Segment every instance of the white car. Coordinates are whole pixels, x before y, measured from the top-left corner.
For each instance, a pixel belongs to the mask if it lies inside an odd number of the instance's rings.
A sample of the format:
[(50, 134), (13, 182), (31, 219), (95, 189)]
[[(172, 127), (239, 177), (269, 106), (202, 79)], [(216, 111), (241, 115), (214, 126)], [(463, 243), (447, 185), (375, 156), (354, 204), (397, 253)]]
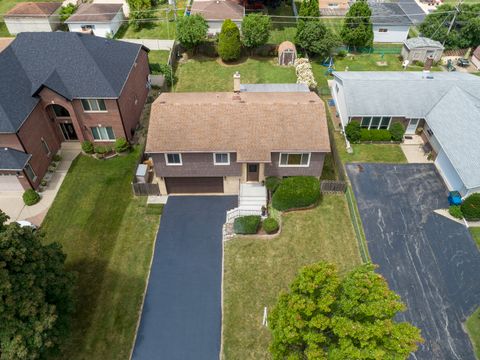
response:
[(33, 231), (37, 230), (37, 226), (34, 224), (28, 221), (24, 220), (19, 220), (21, 221), (16, 221), (17, 225), (18, 223), (20, 227), (25, 228), (23, 227), (28, 227), (32, 228)]

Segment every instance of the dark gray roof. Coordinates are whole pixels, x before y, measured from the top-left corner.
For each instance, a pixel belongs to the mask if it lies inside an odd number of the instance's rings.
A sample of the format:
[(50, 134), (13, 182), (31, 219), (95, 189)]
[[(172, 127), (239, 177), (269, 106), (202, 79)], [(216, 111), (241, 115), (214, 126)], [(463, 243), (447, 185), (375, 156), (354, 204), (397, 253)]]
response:
[(39, 32), (37, 33), (20, 33), (8, 48), (0, 53), (0, 133), (9, 133), (16, 132), (33, 109), (39, 100), (36, 94), (45, 86), (68, 99), (79, 98), (118, 98), (142, 46), (137, 44), (107, 39), (85, 34), (65, 32)]
[(21, 171), (29, 160), (31, 156), (30, 155), (18, 150), (10, 148), (0, 148), (0, 170)]
[(421, 23), (425, 19), (426, 15), (425, 11), (417, 4), (415, 0), (397, 0), (396, 3), (398, 3), (400, 7), (404, 12), (412, 21), (415, 25), (417, 25)]
[(287, 83), (289, 84), (240, 84), (240, 92), (311, 92), (306, 84)]
[(399, 26), (410, 25), (413, 23), (412, 22), (399, 5), (395, 3), (378, 3), (369, 3), (369, 6), (372, 12), (371, 20), (373, 25), (395, 25)]

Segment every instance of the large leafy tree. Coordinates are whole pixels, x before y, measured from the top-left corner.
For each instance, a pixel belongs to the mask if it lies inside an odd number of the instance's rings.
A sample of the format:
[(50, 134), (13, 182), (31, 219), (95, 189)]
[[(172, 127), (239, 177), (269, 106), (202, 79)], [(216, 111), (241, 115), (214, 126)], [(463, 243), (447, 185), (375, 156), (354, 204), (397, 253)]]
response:
[[(319, 3), (318, 0), (305, 0), (303, 1), (302, 1), (300, 6), (299, 13), (298, 13), (301, 20), (310, 20), (311, 17), (318, 18), (320, 15), (319, 7)], [(302, 17), (306, 17), (306, 19), (302, 19)]]
[(273, 337), (271, 351), (274, 359), (331, 359), (335, 360), (352, 359), (407, 359), (410, 353), (416, 350), (421, 341), (420, 330), (406, 322), (397, 323), (393, 319), (398, 312), (405, 310), (405, 306), (400, 300), (399, 296), (389, 289), (385, 279), (374, 271), (374, 264), (365, 264), (358, 267), (344, 277), (340, 277), (334, 265), (322, 262), (302, 269), (290, 287), (290, 291), (281, 295), (269, 318), (269, 324)]
[(185, 16), (178, 19), (176, 27), (177, 33), (177, 39), (183, 46), (189, 50), (193, 50), (206, 39), (208, 30), (208, 25), (205, 19), (199, 14), (194, 14), (196, 15)]
[(59, 244), (54, 243), (47, 245), (42, 244), (41, 237), (28, 228), (20, 228), (16, 223), (5, 226), (0, 235), (0, 359), (34, 359), (41, 358), (56, 349), (68, 333), (70, 316), (73, 310), (73, 299), (72, 294), (74, 277), (72, 273), (66, 271), (64, 265), (65, 257)]
[(226, 19), (223, 24), (219, 35), (218, 48), (218, 52), (223, 61), (231, 61), (236, 60), (240, 57), (241, 53), (241, 49), (240, 32), (238, 28), (234, 22), (230, 19)]
[(371, 10), (365, 0), (358, 0), (350, 7), (344, 19), (340, 35), (344, 43), (349, 46), (356, 47), (371, 47), (373, 44), (373, 29), (370, 17), (371, 17)]
[(303, 48), (311, 55), (330, 56), (335, 48), (341, 45), (340, 39), (328, 29), (324, 24), (317, 20), (313, 21), (308, 21), (302, 26), (297, 29), (297, 33), (295, 39), (296, 44)]
[(135, 30), (139, 30), (148, 21), (145, 19), (151, 18), (152, 14), (151, 10), (152, 4), (151, 0), (128, 0), (128, 4), (130, 9), (129, 19), (129, 23)]
[(249, 14), (243, 18), (241, 26), (242, 30), (242, 41), (244, 46), (250, 49), (258, 47), (267, 43), (270, 34), (271, 22), (269, 16), (264, 16), (260, 14)]

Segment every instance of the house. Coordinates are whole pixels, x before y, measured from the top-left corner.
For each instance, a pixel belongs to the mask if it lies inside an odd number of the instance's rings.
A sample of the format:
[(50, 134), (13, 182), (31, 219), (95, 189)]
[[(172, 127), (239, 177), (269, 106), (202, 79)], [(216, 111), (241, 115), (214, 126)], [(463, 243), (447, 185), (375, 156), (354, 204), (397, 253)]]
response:
[(4, 15), (4, 21), (10, 34), (15, 35), (22, 32), (49, 32), (57, 30), (60, 24), (59, 15), (59, 10), (62, 6), (62, 2), (20, 2)]
[(129, 16), (130, 10), (127, 0), (93, 0), (93, 3), (97, 4), (122, 4), (122, 6), (123, 14), (127, 17)]
[(458, 72), (438, 72), (434, 73), (416, 72), (335, 72), (332, 92), (343, 128), (352, 120), (360, 122), (362, 128), (377, 129), (388, 129), (394, 121), (405, 124), (407, 135), (419, 133), (426, 144), (424, 148), (429, 148), (439, 171), (449, 189), (458, 191), (464, 196), (480, 191), (480, 143), (478, 139), (480, 134), (480, 77), (471, 74)]
[(314, 92), (240, 92), (240, 75), (235, 73), (234, 92), (204, 93), (162, 93), (152, 105), (146, 148), (145, 151), (153, 162), (156, 177), (162, 194), (197, 193), (213, 193), (238, 194), (242, 185), (246, 183), (259, 184), (269, 175), (278, 177), (304, 175), (321, 177), (325, 154), (330, 152), (330, 146), (324, 104)]
[(20, 33), (12, 43), (0, 55), (0, 146), (3, 150), (0, 156), (0, 176), (0, 191), (37, 188), (46, 172), (53, 156), (64, 142), (92, 141), (96, 145), (113, 145), (114, 140), (121, 137), (131, 140), (138, 123), (149, 88), (149, 71), (147, 49), (139, 45), (82, 34), (65, 32), (38, 33)]
[(480, 44), (474, 51), (472, 55), (471, 60), (472, 64), (478, 69), (476, 70), (480, 70)]
[(320, 14), (323, 16), (345, 16), (348, 11), (349, 7), (349, 1), (347, 0), (319, 0), (319, 6)]
[(205, 18), (209, 27), (208, 33), (212, 35), (220, 33), (223, 22), (227, 19), (231, 19), (240, 29), (242, 20), (245, 14), (245, 7), (238, 2), (233, 0), (194, 0), (191, 10), (191, 14), (200, 14)]
[(419, 61), (425, 63), (427, 59), (431, 57), (434, 62), (439, 62), (443, 54), (444, 46), (439, 42), (428, 38), (422, 37), (416, 37), (405, 40), (402, 47), (401, 54), (404, 60), (408, 60), (411, 64), (414, 61)]
[(382, 3), (377, 2), (368, 4), (372, 12), (371, 21), (373, 26), (374, 40), (375, 43), (401, 43), (407, 39), (410, 27), (412, 24), (412, 20), (405, 13), (398, 3)]
[(87, 32), (102, 37), (113, 37), (116, 33), (125, 19), (122, 8), (122, 4), (85, 3), (80, 5), (76, 12), (65, 21), (68, 26), (70, 32)]

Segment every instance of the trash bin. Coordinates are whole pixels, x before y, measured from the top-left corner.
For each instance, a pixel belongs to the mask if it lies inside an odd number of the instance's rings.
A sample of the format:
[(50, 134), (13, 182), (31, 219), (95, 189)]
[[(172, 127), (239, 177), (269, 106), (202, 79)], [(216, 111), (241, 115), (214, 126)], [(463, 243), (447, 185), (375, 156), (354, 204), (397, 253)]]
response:
[(450, 205), (461, 205), (462, 201), (462, 198), (459, 192), (457, 191), (452, 191), (449, 193), (448, 200)]

